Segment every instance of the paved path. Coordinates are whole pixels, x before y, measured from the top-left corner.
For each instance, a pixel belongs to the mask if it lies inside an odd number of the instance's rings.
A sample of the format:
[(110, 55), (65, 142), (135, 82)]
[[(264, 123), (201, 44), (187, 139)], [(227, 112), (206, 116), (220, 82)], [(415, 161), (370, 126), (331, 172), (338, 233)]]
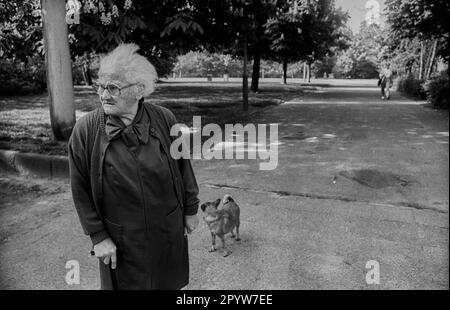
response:
[[(380, 101), (377, 88), (372, 88), (370, 83), (317, 87), (304, 97), (266, 111), (264, 115), (255, 116), (254, 123), (279, 123), (279, 149), (278, 168), (272, 171), (259, 171), (259, 160), (195, 160), (194, 165), (201, 191), (201, 201), (217, 199), (227, 193), (232, 195), (241, 207), (241, 242), (230, 242), (233, 254), (224, 259), (219, 253), (208, 253), (209, 233), (204, 222), (190, 238), (191, 282), (189, 289), (448, 289), (449, 160), (448, 153), (448, 114), (425, 107), (422, 102), (409, 101), (394, 94), (391, 101)], [(67, 183), (8, 176), (0, 179), (5, 189), (0, 210), (0, 288), (42, 288), (75, 289), (97, 288), (96, 261), (88, 257), (89, 240), (83, 236), (73, 208)], [(65, 263), (69, 260), (79, 260), (81, 269), (81, 285), (65, 285)], [(380, 285), (366, 284), (366, 262), (376, 260), (380, 267)]]

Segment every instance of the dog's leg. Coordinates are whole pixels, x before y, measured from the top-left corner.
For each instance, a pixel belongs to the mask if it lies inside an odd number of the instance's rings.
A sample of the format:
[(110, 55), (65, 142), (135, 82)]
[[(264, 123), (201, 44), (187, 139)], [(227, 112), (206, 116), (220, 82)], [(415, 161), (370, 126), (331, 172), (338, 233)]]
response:
[(222, 252), (223, 257), (225, 257), (231, 254), (231, 251), (228, 250), (226, 245), (224, 235), (219, 235), (220, 241), (221, 239), (223, 250), (223, 254)]
[(240, 223), (239, 222), (236, 226), (236, 239), (234, 240), (239, 241), (241, 240), (239, 234), (239, 227)]
[(216, 235), (215, 234), (211, 232), (212, 244), (211, 249), (210, 247), (209, 252), (214, 252), (216, 250), (215, 245), (216, 237), (215, 239)]

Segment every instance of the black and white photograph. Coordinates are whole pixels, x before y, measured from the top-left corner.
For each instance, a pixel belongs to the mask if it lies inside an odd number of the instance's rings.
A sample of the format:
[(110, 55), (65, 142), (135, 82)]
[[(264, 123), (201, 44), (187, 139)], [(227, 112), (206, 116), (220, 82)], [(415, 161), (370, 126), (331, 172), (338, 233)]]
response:
[(172, 291), (166, 305), (282, 305), (276, 291), (449, 290), (449, 31), (450, 1), (441, 0), (0, 0), (0, 291), (66, 291), (107, 290)]

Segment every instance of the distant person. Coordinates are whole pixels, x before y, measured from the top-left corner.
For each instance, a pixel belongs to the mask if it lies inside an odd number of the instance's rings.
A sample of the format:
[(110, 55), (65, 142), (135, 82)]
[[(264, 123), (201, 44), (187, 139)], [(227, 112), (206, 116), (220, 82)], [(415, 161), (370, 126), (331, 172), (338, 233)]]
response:
[(189, 283), (188, 239), (184, 232), (191, 233), (198, 225), (198, 187), (190, 161), (186, 159), (173, 160), (169, 151), (172, 140), (170, 129), (176, 122), (175, 116), (166, 108), (145, 102), (143, 97), (152, 93), (157, 75), (154, 67), (146, 58), (136, 53), (138, 46), (133, 44), (123, 44), (101, 59), (96, 87), (101, 106), (78, 120), (73, 130), (69, 143), (70, 180), (74, 202), (84, 232), (90, 236), (93, 246), (91, 253), (99, 259), (101, 284), (102, 289), (140, 290), (161, 289), (180, 289)]
[(381, 95), (382, 95), (381, 99), (384, 100), (389, 100), (390, 98), (390, 88), (392, 87), (393, 83), (393, 74), (391, 69), (390, 68), (390, 64), (388, 63), (384, 69), (380, 72), (378, 83), (378, 86), (381, 87)]

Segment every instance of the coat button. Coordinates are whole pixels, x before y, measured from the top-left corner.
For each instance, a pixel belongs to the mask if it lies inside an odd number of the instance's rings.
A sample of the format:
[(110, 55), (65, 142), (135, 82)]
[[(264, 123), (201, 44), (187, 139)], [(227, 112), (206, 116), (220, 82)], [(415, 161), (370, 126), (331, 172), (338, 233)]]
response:
[(152, 126), (151, 131), (153, 134), (155, 131), (155, 130)]

